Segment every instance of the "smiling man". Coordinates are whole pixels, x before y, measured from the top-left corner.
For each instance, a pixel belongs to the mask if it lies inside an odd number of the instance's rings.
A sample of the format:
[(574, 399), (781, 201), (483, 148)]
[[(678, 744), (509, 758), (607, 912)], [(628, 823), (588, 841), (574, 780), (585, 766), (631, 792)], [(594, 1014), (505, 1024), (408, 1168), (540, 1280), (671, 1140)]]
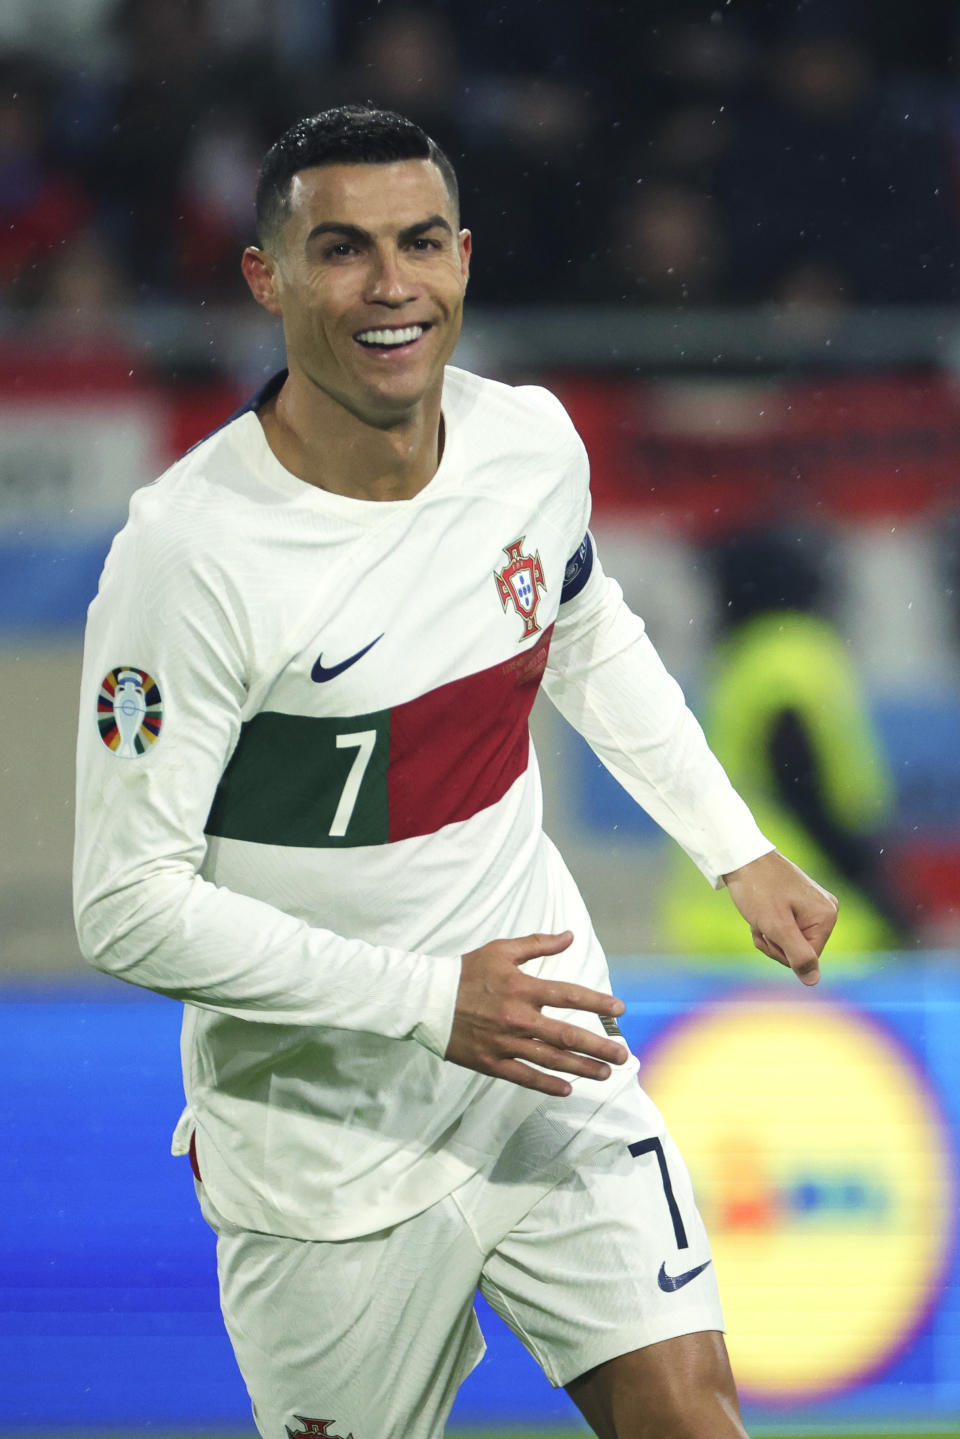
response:
[[(472, 1301), (479, 1288), (603, 1439), (743, 1439), (710, 1252), (685, 1169), (621, 1039), (605, 959), (573, 880), (541, 828), (540, 784), (526, 722), (540, 684), (632, 795), (680, 842), (713, 885), (726, 884), (758, 947), (812, 985), (836, 912), (835, 900), (770, 847), (730, 785), (616, 584), (603, 575), (589, 532), (588, 467), (582, 444), (558, 401), (544, 390), (488, 382), (448, 366), (460, 327), (471, 250), (449, 161), (418, 127), (394, 114), (347, 107), (300, 122), (268, 152), (258, 187), (259, 242), (241, 260), (253, 297), (283, 322), (289, 365), (252, 402), (133, 500), (89, 615), (81, 706), (75, 903), (82, 950), (97, 967), (185, 1002), (182, 1052), (187, 1103), (173, 1145), (191, 1156), (202, 1210), (217, 1234), (222, 1309), (263, 1439), (318, 1432), (370, 1439), (439, 1439), (458, 1385), (483, 1353)], [(133, 720), (123, 708), (131, 689), (144, 698)]]
[[(297, 127), (272, 150), (259, 179), (258, 212), (264, 248), (247, 248), (241, 264), (255, 299), (283, 319), (290, 373), (278, 397), (261, 407), (261, 419), (275, 454), (301, 477), (328, 490), (370, 499), (410, 498), (431, 479), (439, 460), (443, 374), (459, 335), (470, 257), (470, 233), (459, 228), (456, 180), (448, 161), (435, 146), (421, 159), (405, 157), (376, 163), (311, 165), (289, 176), (289, 164), (317, 133), (308, 120)], [(336, 456), (342, 456), (343, 475), (336, 473)]]

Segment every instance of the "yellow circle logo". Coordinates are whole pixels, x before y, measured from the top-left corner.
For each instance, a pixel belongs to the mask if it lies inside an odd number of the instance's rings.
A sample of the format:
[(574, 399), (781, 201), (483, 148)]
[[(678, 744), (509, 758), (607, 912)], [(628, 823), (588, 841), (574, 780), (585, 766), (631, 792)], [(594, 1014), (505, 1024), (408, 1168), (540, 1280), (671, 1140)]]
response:
[(698, 1201), (713, 1244), (735, 1373), (743, 1390), (755, 1399), (769, 1401), (816, 1399), (851, 1385), (895, 1355), (925, 1318), (949, 1262), (954, 1220), (953, 1169), (948, 1129), (920, 1072), (895, 1037), (858, 1011), (806, 997), (797, 1003), (751, 994), (700, 1009), (659, 1038), (643, 1065), (643, 1085), (665, 1113), (692, 1173)]

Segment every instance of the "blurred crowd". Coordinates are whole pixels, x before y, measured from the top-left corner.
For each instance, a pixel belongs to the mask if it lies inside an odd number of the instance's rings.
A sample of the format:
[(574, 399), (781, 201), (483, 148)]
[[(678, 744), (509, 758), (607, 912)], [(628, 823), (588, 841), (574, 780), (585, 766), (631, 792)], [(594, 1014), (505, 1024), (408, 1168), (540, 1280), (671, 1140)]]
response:
[(942, 0), (794, 0), (623, 0), (507, 0), (482, 6), (447, 0), (5, 0), (0, 32), (0, 306), (17, 311), (89, 308), (126, 301), (240, 301), (237, 252), (253, 238), (252, 195), (261, 154), (293, 119), (337, 103), (367, 101), (401, 110), (423, 124), (452, 157), (463, 182), (463, 220), (475, 232), (474, 298), (491, 304), (631, 300), (668, 306), (809, 302), (824, 305), (945, 302), (955, 298), (960, 231), (960, 5)]

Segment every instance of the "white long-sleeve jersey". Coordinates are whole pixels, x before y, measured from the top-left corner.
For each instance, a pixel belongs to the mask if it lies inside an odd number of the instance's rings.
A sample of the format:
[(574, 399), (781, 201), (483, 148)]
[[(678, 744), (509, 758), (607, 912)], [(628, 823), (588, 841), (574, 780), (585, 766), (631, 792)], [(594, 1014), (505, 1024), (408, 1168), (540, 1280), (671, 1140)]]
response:
[[(173, 1143), (181, 1153), (195, 1132), (201, 1174), (217, 1208), (236, 1224), (306, 1238), (341, 1238), (385, 1228), (436, 1201), (487, 1161), (543, 1096), (445, 1062), (463, 954), (494, 938), (571, 929), (576, 939), (565, 953), (530, 964), (530, 972), (610, 990), (605, 960), (574, 882), (541, 827), (541, 785), (526, 723), (539, 683), (635, 798), (681, 843), (711, 882), (771, 848), (736, 795), (616, 584), (603, 575), (588, 536), (588, 468), (583, 445), (557, 399), (540, 389), (507, 387), (449, 368), (442, 396), (446, 443), (436, 476), (410, 501), (361, 502), (301, 482), (275, 459), (254, 408), (240, 414), (132, 499), (129, 521), (112, 546), (87, 625), (79, 733), (75, 906), (82, 951), (96, 967), (185, 1002), (181, 1055), (187, 1104)], [(603, 1082), (576, 1080), (564, 1112), (577, 1125), (631, 1075), (629, 1064)], [(573, 1021), (602, 1033), (599, 1019), (574, 1011)]]

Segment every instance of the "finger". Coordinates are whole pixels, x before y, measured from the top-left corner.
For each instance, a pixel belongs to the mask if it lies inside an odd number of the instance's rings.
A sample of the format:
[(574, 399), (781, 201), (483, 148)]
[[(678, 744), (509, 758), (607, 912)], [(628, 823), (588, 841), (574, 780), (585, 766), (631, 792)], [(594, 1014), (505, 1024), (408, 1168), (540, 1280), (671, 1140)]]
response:
[(779, 940), (780, 945), (791, 968), (800, 980), (806, 985), (811, 986), (818, 983), (820, 976), (818, 952), (805, 937), (798, 927), (793, 934)]
[(758, 946), (779, 962), (791, 968), (800, 980), (807, 986), (813, 986), (819, 982), (820, 974), (818, 953), (806, 938), (800, 928), (794, 925), (792, 932), (775, 934), (758, 932), (762, 943)]
[(806, 960), (801, 964), (792, 964), (791, 968), (801, 983), (809, 987), (820, 983), (820, 962), (815, 954), (811, 960)]
[(572, 1085), (555, 1074), (542, 1072), (516, 1059), (502, 1061), (489, 1071), (497, 1077), (505, 1079), (522, 1087), (557, 1097), (566, 1097), (572, 1093)]
[(594, 990), (575, 984), (531, 978), (530, 983), (536, 986), (536, 994), (527, 995), (539, 1008), (574, 1009), (587, 1011), (606, 1016), (617, 1017), (623, 1014), (625, 1006), (622, 1000), (608, 993)]
[(519, 965), (536, 958), (559, 953), (568, 948), (573, 939), (572, 931), (565, 931), (557, 934), (545, 934), (537, 933), (521, 937), (517, 937), (507, 942), (510, 947), (508, 957), (513, 964)]
[(811, 958), (798, 962), (791, 961), (791, 968), (805, 986), (811, 987), (819, 983), (820, 977), (819, 961), (816, 953), (811, 951)]
[(515, 1057), (544, 1067), (551, 1070), (601, 1081), (609, 1078), (611, 1073), (610, 1065), (588, 1057), (582, 1054), (559, 1048), (539, 1040), (529, 1040), (515, 1045)]
[(802, 925), (802, 932), (815, 951), (818, 956), (821, 954), (836, 925), (837, 917), (836, 909), (824, 918), (807, 925)]
[(804, 929), (803, 933), (817, 957), (821, 955), (832, 932), (833, 924), (827, 926), (813, 926)]
[(765, 934), (753, 929), (752, 936), (755, 947), (767, 956), (775, 960), (782, 965), (789, 968), (789, 962), (779, 947), (771, 942)]
[(618, 1065), (624, 1063), (629, 1053), (625, 1043), (599, 1035), (575, 1025), (561, 1021), (542, 1018), (531, 1035), (532, 1039), (547, 1044), (556, 1050), (585, 1055), (598, 1060)]

